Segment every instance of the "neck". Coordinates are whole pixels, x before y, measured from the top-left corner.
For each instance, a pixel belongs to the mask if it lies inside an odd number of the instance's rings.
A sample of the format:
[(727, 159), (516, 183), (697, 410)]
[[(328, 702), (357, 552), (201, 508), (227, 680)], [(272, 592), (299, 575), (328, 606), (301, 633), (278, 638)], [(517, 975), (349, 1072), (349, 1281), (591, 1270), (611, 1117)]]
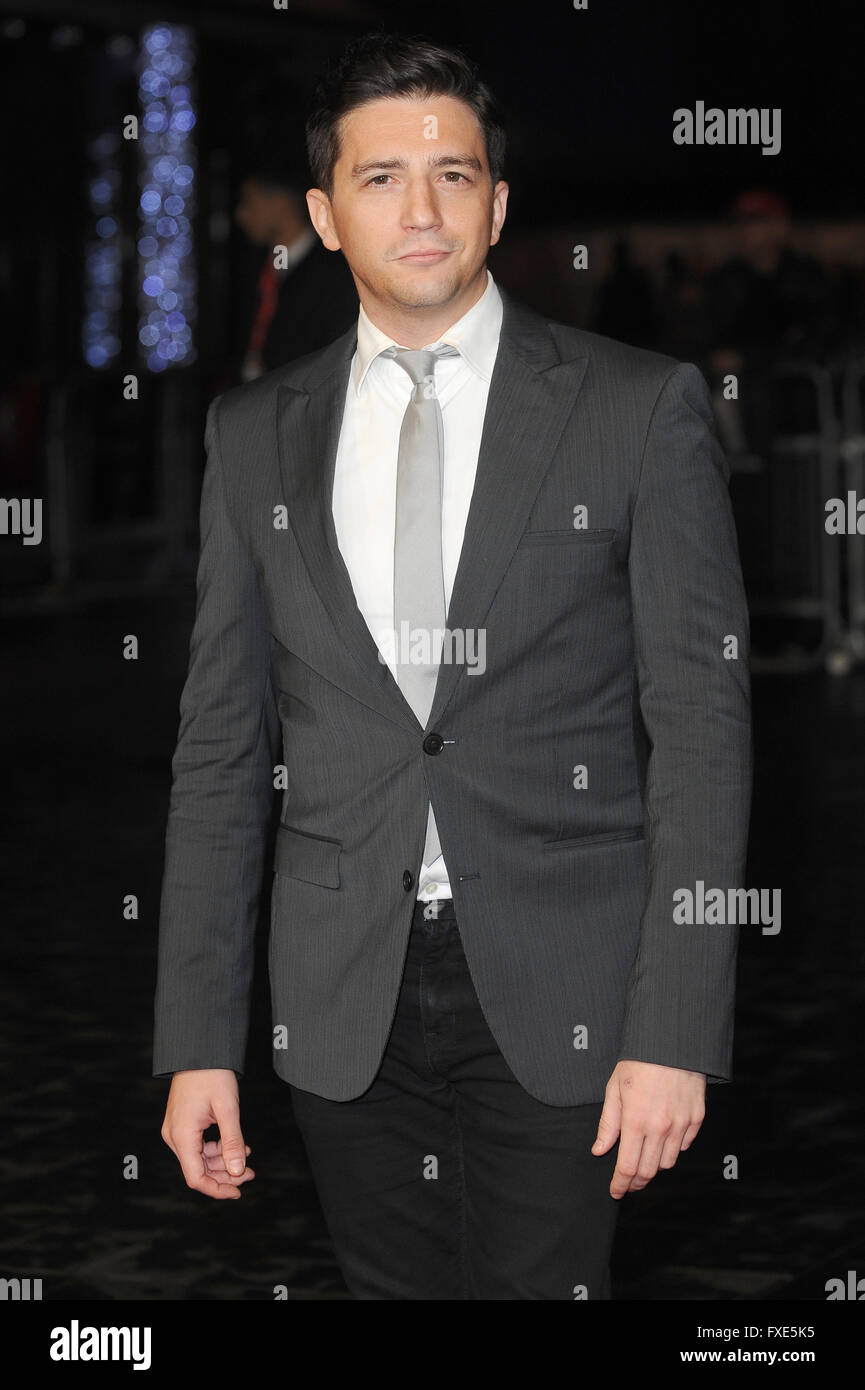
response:
[(308, 225), (303, 222), (298, 218), (291, 217), (277, 222), (273, 230), (272, 245), (285, 245), (288, 249), (303, 236), (307, 230)]
[(365, 285), (358, 285), (359, 297), (365, 312), (374, 326), (398, 343), (412, 349), (421, 348), (436, 341), (480, 299), (487, 287), (487, 266), (483, 266), (476, 277), (464, 287), (459, 296), (442, 305), (408, 307), (371, 297)]

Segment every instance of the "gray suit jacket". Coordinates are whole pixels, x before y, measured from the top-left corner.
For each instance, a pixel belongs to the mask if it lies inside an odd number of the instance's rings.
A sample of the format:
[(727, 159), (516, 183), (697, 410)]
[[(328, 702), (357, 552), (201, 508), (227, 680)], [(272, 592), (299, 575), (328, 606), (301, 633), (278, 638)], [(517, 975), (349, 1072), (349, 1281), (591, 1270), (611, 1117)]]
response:
[(359, 609), (338, 545), (330, 506), (335, 460), (355, 333), (213, 401), (207, 423), (197, 610), (175, 754), (161, 908), (153, 1071), (244, 1067), (255, 925), (278, 765), (286, 769), (273, 875), (269, 956), (276, 1072), (299, 1087), (341, 1101), (363, 1093), (376, 1075), (395, 1009), (421, 865), (428, 799), (432, 800), (467, 961), (489, 1026), (518, 1081), (539, 1100), (560, 1106), (599, 1101), (617, 1059), (629, 1057), (730, 1078), (737, 928), (674, 923), (674, 891), (742, 885), (752, 777), (747, 614), (724, 455), (715, 435), (707, 385), (696, 367), (545, 319), (503, 292), (504, 315), (465, 536), (448, 615), (448, 628), (486, 630), (486, 669), (442, 664), (429, 721), (423, 730), (379, 653)]

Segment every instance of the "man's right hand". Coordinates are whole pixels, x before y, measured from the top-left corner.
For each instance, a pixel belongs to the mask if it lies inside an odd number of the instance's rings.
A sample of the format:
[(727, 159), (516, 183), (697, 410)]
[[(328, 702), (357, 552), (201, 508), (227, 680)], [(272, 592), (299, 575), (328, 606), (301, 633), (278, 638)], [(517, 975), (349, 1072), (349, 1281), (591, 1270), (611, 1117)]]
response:
[[(241, 1198), (239, 1186), (255, 1177), (254, 1171), (246, 1166), (246, 1158), (252, 1150), (245, 1145), (240, 1126), (237, 1078), (233, 1070), (203, 1069), (176, 1072), (172, 1079), (161, 1136), (178, 1159), (188, 1187), (213, 1198)], [(203, 1142), (203, 1133), (212, 1124), (219, 1126), (220, 1140)]]

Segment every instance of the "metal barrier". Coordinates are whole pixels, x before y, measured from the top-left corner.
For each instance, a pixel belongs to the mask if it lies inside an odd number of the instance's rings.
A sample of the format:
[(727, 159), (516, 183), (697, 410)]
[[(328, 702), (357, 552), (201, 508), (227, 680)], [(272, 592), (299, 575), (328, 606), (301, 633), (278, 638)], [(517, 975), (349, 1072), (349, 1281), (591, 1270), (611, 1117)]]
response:
[(764, 447), (765, 479), (764, 571), (769, 591), (752, 597), (749, 610), (756, 616), (811, 620), (818, 624), (819, 639), (814, 647), (791, 643), (776, 657), (753, 651), (752, 664), (756, 670), (786, 673), (823, 666), (839, 675), (844, 665), (844, 623), (842, 607), (842, 545), (825, 530), (825, 504), (838, 490), (840, 431), (830, 370), (813, 363), (793, 361), (776, 364), (760, 383), (745, 388), (761, 390), (768, 447)]
[(204, 412), (201, 381), (193, 371), (139, 377), (141, 400), (124, 401), (122, 377), (117, 373), (81, 373), (50, 385), (44, 416), (41, 470), (46, 521), (46, 547), (40, 580), (6, 596), (3, 611), (71, 604), (108, 594), (147, 592), (167, 580), (194, 571), (197, 515), (203, 457), (202, 441)]
[[(839, 448), (843, 472), (844, 493), (853, 492), (859, 500), (865, 495), (865, 358), (847, 362), (843, 372), (841, 391), (842, 434)], [(865, 536), (857, 532), (846, 536), (847, 584), (847, 626), (837, 664), (841, 674), (856, 664), (865, 661)]]

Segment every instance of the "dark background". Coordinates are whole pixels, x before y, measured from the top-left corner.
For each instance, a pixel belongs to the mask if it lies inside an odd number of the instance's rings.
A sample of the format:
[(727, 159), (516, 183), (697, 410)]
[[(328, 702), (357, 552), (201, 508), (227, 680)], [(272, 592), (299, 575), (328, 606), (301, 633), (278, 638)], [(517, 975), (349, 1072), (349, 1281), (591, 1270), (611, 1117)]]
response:
[[(531, 5), (296, 3), (279, 12), (263, 0), (213, 0), (201, 5), (47, 3), (0, 4), (2, 207), (0, 211), (0, 486), (4, 495), (45, 497), (45, 536), (40, 547), (0, 534), (4, 678), (0, 686), (6, 859), (0, 882), (5, 957), (0, 992), (5, 1141), (0, 1168), (7, 1233), (0, 1242), (0, 1275), (42, 1278), (44, 1299), (270, 1299), (280, 1283), (292, 1299), (345, 1299), (283, 1084), (271, 1074), (264, 924), (241, 1118), (258, 1176), (239, 1203), (211, 1203), (188, 1191), (159, 1135), (167, 1083), (150, 1079), (150, 1036), (161, 861), (173, 749), (191, 625), (204, 411), (243, 342), (243, 287), (256, 261), (230, 216), (249, 150), (266, 139), (297, 145), (305, 103), (321, 64), (349, 38), (379, 24), (463, 46), (502, 99), (509, 121), (509, 219), (489, 265), (500, 282), (552, 317), (597, 330), (616, 240), (626, 240), (655, 308), (666, 309), (665, 255), (677, 248), (692, 267), (695, 298), (730, 253), (730, 201), (749, 187), (778, 191), (791, 206), (793, 246), (818, 262), (827, 287), (827, 332), (799, 341), (793, 370), (783, 332), (752, 382), (767, 406), (748, 448), (731, 458), (731, 486), (753, 616), (756, 778), (747, 886), (783, 889), (783, 927), (777, 937), (743, 926), (735, 1085), (710, 1088), (708, 1120), (690, 1154), (623, 1205), (614, 1274), (619, 1299), (825, 1300), (825, 1280), (865, 1268), (861, 1077), (863, 826), (862, 729), (865, 701), (861, 536), (825, 541), (824, 500), (860, 483), (865, 211), (862, 198), (864, 14), (851, 6), (779, 4), (592, 2), (586, 13), (546, 0)], [(190, 25), (196, 38), (198, 312), (194, 361), (154, 376), (136, 356), (135, 146), (121, 147), (122, 352), (104, 371), (86, 367), (81, 350), (90, 139), (136, 109), (135, 48), (141, 27), (157, 21)], [(671, 112), (700, 100), (717, 107), (782, 107), (782, 152), (774, 158), (747, 147), (675, 147)], [(645, 346), (662, 346), (663, 311), (639, 327)], [(712, 327), (695, 337), (693, 359), (710, 371)], [(140, 374), (140, 400), (121, 400), (123, 373)], [(571, 269), (574, 244), (589, 246), (589, 270)], [(138, 635), (139, 660), (122, 661), (122, 640)], [(124, 895), (138, 895), (138, 919), (123, 917)], [(722, 1176), (730, 1154), (739, 1159), (737, 1179)]]

